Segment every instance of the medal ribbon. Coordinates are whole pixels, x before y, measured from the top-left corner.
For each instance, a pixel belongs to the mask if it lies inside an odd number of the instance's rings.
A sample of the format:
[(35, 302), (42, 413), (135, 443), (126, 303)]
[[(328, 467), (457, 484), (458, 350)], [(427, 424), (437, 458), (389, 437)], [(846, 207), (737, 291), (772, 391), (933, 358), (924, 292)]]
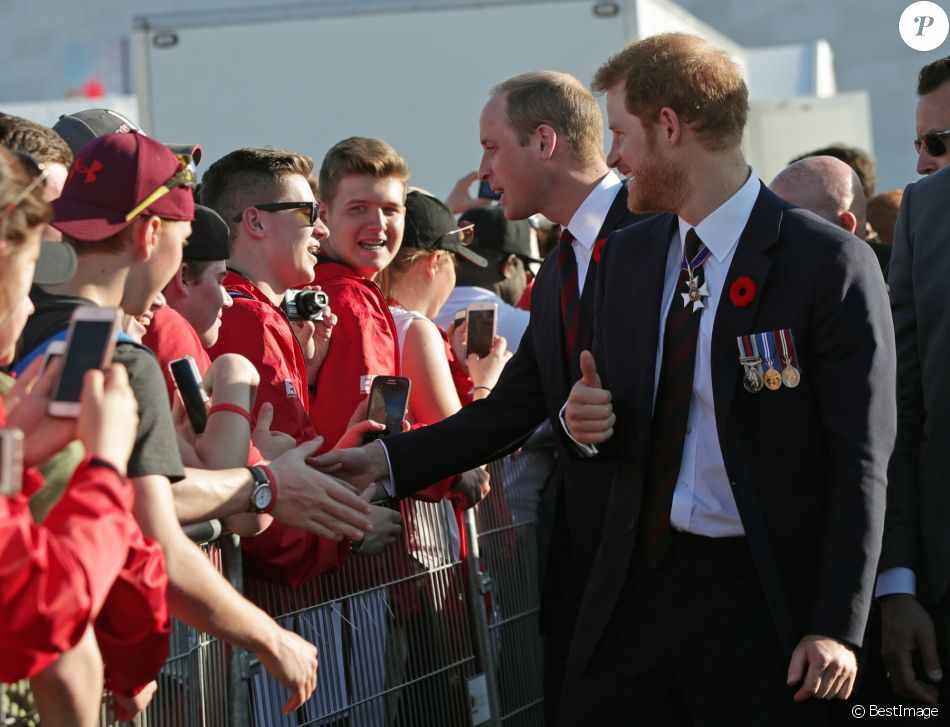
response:
[(779, 339), (782, 350), (782, 363), (784, 368), (790, 364), (796, 369), (800, 371), (800, 367), (797, 358), (797, 353), (794, 341), (794, 335), (791, 329), (782, 329), (774, 333)]

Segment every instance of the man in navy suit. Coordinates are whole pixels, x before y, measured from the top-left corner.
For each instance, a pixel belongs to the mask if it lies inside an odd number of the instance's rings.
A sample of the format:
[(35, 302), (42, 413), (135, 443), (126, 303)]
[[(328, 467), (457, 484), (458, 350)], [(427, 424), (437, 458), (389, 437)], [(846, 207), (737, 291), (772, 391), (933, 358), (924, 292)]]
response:
[(595, 97), (575, 77), (543, 70), (514, 77), (496, 87), (479, 118), (483, 156), (478, 175), (499, 192), (508, 219), (521, 219), (538, 212), (565, 228), (559, 248), (541, 267), (533, 289), (529, 328), (491, 395), (438, 424), (385, 439), (384, 449), (377, 442), (361, 449), (331, 452), (314, 461), (319, 467), (345, 467), (334, 471), (358, 485), (388, 476), (387, 453), (392, 469), (392, 493), (401, 497), (454, 472), (459, 472), (511, 453), (545, 420), (552, 422), (561, 447), (553, 530), (542, 594), (542, 627), (545, 632), (545, 702), (549, 720), (553, 718), (580, 596), (600, 541), (613, 462), (585, 461), (567, 456), (568, 441), (559, 423), (559, 414), (572, 384), (580, 375), (577, 352), (589, 346), (594, 279), (605, 237), (642, 217), (629, 212), (621, 177), (607, 167), (604, 155), (602, 117)]
[(752, 174), (739, 149), (748, 109), (746, 86), (729, 56), (692, 35), (667, 34), (636, 41), (604, 64), (595, 77), (594, 90), (605, 91), (613, 144), (607, 160), (627, 175), (630, 206), (636, 210), (665, 212), (612, 236), (603, 250), (596, 288), (592, 352), (581, 353), (582, 376), (569, 397), (564, 425), (588, 457), (617, 462), (601, 544), (579, 609), (558, 718), (562, 725), (821, 725), (826, 719), (823, 700), (848, 698), (857, 672), (855, 653), (863, 639), (882, 534), (887, 463), (895, 437), (895, 351), (886, 291), (874, 256), (862, 241), (775, 196)]

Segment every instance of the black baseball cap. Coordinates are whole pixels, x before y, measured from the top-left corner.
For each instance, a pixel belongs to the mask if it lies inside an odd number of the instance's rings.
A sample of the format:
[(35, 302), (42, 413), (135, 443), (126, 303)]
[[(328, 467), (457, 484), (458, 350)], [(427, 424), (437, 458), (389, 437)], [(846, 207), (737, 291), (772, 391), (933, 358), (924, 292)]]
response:
[(482, 253), (486, 253), (493, 257), (499, 255), (515, 255), (528, 262), (542, 263), (543, 261), (533, 256), (531, 248), (531, 225), (525, 220), (508, 220), (504, 215), (504, 209), (500, 206), (474, 207), (461, 215), (460, 224), (474, 224), (474, 237), (472, 248)]
[(480, 267), (487, 267), (488, 263), (486, 259), (469, 248), (468, 242), (471, 238), (465, 229), (466, 224), (457, 222), (450, 210), (439, 199), (420, 191), (414, 190), (407, 193), (405, 226), (402, 245), (431, 251), (444, 250), (453, 252)]
[(230, 256), (229, 228), (225, 222), (218, 213), (208, 207), (196, 204), (194, 208), (195, 217), (192, 223), (192, 232), (184, 248), (183, 259), (187, 261), (210, 261), (227, 260)]
[[(144, 131), (130, 119), (117, 111), (106, 109), (87, 109), (75, 113), (62, 115), (52, 128), (62, 137), (75, 155), (89, 142), (104, 135), (129, 133), (135, 131), (145, 136)], [(174, 154), (190, 157), (196, 165), (200, 162), (202, 151), (201, 146), (196, 144), (166, 144)]]

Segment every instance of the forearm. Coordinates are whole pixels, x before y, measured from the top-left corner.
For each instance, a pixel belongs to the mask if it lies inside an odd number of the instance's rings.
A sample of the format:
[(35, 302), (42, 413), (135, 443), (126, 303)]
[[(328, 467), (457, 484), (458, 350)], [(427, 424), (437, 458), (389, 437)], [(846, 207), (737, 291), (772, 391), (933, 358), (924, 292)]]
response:
[(186, 478), (172, 486), (175, 515), (179, 523), (186, 524), (217, 518), (222, 518), (248, 511), (253, 484), (253, 479), (249, 471), (244, 467), (222, 470), (186, 469)]
[(214, 567), (198, 547), (181, 534), (165, 551), (169, 583), (169, 609), (181, 621), (212, 636), (257, 654), (270, 648), (273, 642), (275, 622), (265, 613), (241, 596)]
[(187, 538), (175, 518), (170, 486), (166, 478), (153, 475), (134, 479), (136, 490), (135, 512), (144, 533), (158, 541), (164, 553), (168, 582), (169, 609), (173, 615), (189, 625), (241, 647), (257, 652), (271, 641), (276, 624), (259, 610), (237, 593), (215, 569), (198, 547)]

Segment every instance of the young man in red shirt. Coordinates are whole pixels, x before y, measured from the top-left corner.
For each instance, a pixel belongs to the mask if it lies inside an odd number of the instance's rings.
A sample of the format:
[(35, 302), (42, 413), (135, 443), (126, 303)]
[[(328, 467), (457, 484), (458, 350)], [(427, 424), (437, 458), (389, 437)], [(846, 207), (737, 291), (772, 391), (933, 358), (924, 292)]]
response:
[(331, 447), (343, 432), (354, 409), (368, 395), (373, 376), (399, 374), (399, 354), (395, 326), (386, 301), (373, 279), (392, 261), (402, 242), (409, 169), (404, 159), (387, 143), (377, 139), (351, 137), (340, 142), (329, 150), (320, 168), (320, 188), (324, 219), (329, 227), (329, 236), (323, 243), (323, 254), (312, 281), (328, 293), (338, 316), (333, 341), (321, 366), (310, 405), (311, 415)]

